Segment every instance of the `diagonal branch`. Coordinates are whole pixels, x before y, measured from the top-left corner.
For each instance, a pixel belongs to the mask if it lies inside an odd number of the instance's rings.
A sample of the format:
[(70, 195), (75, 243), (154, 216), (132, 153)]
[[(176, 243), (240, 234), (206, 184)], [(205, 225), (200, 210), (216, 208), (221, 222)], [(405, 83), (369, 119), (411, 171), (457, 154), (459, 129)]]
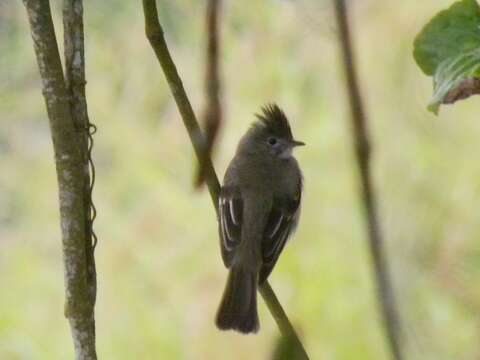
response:
[(395, 302), (394, 292), (390, 277), (387, 258), (385, 253), (383, 236), (380, 226), (377, 207), (376, 195), (373, 188), (370, 170), (370, 157), (371, 149), (367, 126), (367, 120), (360, 92), (356, 71), (346, 5), (344, 0), (335, 0), (335, 10), (340, 37), (344, 69), (346, 76), (347, 87), (350, 101), (352, 129), (355, 153), (360, 179), (362, 194), (362, 200), (365, 211), (366, 220), (368, 225), (369, 245), (375, 271), (378, 297), (383, 315), (389, 343), (395, 360), (404, 360), (401, 342), (401, 331), (399, 315)]
[(38, 65), (42, 81), (43, 93), (47, 109), (53, 142), (59, 191), (60, 210), (66, 294), (65, 315), (69, 320), (77, 360), (96, 360), (93, 308), (93, 304), (87, 282), (87, 266), (85, 254), (86, 235), (84, 223), (85, 215), (83, 185), (83, 178), (84, 174), (81, 151), (79, 147), (78, 135), (73, 122), (68, 92), (66, 88), (48, 0), (24, 0), (28, 17)]
[[(175, 65), (171, 57), (164, 38), (162, 29), (158, 19), (158, 14), (155, 0), (142, 0), (145, 19), (145, 27), (146, 35), (158, 59), (169, 85), (171, 91), (178, 108), (194, 149), (196, 155), (199, 160), (202, 158), (203, 148), (203, 136), (188, 98), (184, 89), (183, 84), (179, 76)], [(220, 185), (211, 161), (207, 159), (204, 164), (205, 178), (211, 197), (217, 211), (218, 196), (220, 189)]]
[[(202, 154), (202, 150), (203, 136), (175, 65), (171, 57), (164, 38), (163, 31), (158, 19), (158, 14), (155, 0), (142, 0), (145, 19), (145, 27), (146, 35), (155, 53), (170, 87), (172, 93), (190, 138), (197, 157), (200, 161)], [(269, 309), (278, 325), (283, 336), (290, 339), (294, 339), (295, 344), (297, 345), (300, 353), (299, 359), (308, 359), (306, 352), (294, 329), (269, 284), (267, 282), (260, 288), (260, 292)], [(205, 178), (215, 209), (218, 214), (218, 196), (220, 188), (220, 184), (212, 164), (210, 158), (205, 158)]]

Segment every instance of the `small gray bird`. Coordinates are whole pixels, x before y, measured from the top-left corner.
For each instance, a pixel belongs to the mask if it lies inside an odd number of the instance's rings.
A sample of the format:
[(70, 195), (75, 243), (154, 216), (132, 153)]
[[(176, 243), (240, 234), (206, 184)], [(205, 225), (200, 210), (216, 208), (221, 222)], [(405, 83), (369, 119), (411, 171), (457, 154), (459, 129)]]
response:
[(261, 285), (268, 277), (276, 263), (289, 237), (293, 232), (299, 220), (302, 189), (302, 175), (296, 160), (292, 155), (292, 149), (305, 143), (294, 140), (285, 113), (275, 104), (263, 107), (262, 114), (257, 115), (258, 120), (250, 128), (240, 141), (235, 156), (227, 169), (219, 198), (219, 227), (221, 250), (223, 261), (229, 272), (226, 288), (217, 313), (216, 324), (219, 329), (226, 330), (231, 329), (244, 333), (258, 332), (259, 326), (257, 307), (257, 284)]

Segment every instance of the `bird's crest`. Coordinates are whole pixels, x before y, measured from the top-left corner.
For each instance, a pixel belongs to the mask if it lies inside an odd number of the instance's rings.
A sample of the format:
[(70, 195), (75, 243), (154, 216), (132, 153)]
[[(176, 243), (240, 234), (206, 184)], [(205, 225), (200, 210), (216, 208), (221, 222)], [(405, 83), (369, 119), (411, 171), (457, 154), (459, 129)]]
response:
[(270, 133), (272, 133), (279, 137), (290, 139), (293, 139), (292, 134), (290, 126), (287, 118), (284, 112), (275, 104), (268, 104), (262, 107), (262, 111), (261, 114), (256, 114), (257, 119), (260, 120), (254, 125), (263, 127)]

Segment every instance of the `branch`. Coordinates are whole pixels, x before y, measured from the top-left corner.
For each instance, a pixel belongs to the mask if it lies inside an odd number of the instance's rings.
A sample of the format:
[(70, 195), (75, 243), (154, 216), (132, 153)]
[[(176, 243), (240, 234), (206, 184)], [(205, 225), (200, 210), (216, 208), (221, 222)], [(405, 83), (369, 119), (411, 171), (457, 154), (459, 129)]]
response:
[(375, 271), (378, 297), (383, 315), (389, 342), (393, 356), (397, 360), (404, 359), (401, 344), (401, 332), (399, 315), (396, 307), (394, 293), (389, 273), (387, 258), (385, 253), (383, 236), (380, 227), (378, 216), (376, 196), (372, 184), (372, 177), (370, 171), (370, 155), (371, 149), (369, 141), (366, 118), (357, 78), (350, 34), (347, 11), (345, 0), (334, 0), (336, 17), (340, 36), (344, 68), (350, 102), (352, 128), (355, 153), (360, 178), (362, 193), (362, 200), (368, 225), (369, 245)]
[[(83, 130), (83, 136), (79, 136), (79, 146), (82, 155), (84, 174), (83, 178), (84, 182), (83, 186), (84, 190), (85, 234), (86, 234), (85, 251), (87, 262), (88, 285), (91, 293), (91, 301), (95, 304), (96, 294), (96, 273), (94, 257), (94, 248), (96, 240), (92, 227), (94, 212), (92, 201), (93, 173), (93, 166), (90, 155), (92, 143), (90, 136), (91, 125), (89, 121), (85, 91), (85, 67), (84, 44), (83, 15), (83, 0), (64, 0), (63, 9), (64, 38), (65, 68), (65, 80), (66, 86), (70, 99), (72, 119), (77, 130)], [(92, 180), (89, 172), (92, 171)]]
[(78, 136), (72, 118), (68, 95), (63, 76), (62, 67), (52, 21), (49, 0), (24, 0), (30, 25), (38, 65), (42, 81), (43, 93), (46, 104), (53, 141), (59, 191), (60, 210), (66, 293), (65, 314), (69, 321), (74, 342), (77, 360), (96, 360), (95, 341), (95, 335), (93, 330), (93, 305), (87, 283), (87, 266), (85, 254), (85, 248), (86, 236), (84, 224), (85, 215), (84, 206), (82, 157), (78, 144)]
[(88, 115), (85, 87), (86, 83), (85, 73), (84, 37), (83, 14), (83, 0), (64, 0), (63, 7), (64, 43), (65, 65), (65, 82), (67, 91), (69, 95), (72, 120), (78, 132), (78, 145), (82, 156), (83, 182), (83, 196), (85, 239), (85, 251), (87, 283), (89, 294), (89, 302), (91, 303), (90, 330), (94, 342), (95, 336), (95, 329), (94, 308), (96, 300), (97, 285), (96, 278), (96, 269), (94, 255), (94, 248), (96, 244), (96, 237), (93, 231), (92, 226), (95, 215), (95, 211), (92, 200), (92, 193), (94, 181), (94, 167), (91, 158), (91, 153), (93, 142), (91, 135), (91, 126)]
[(205, 81), (206, 107), (204, 116), (205, 130), (205, 142), (202, 156), (200, 160), (196, 182), (196, 186), (201, 186), (205, 179), (205, 160), (211, 157), (212, 150), (222, 121), (222, 111), (220, 99), (221, 86), (220, 82), (219, 65), (219, 21), (221, 0), (208, 0), (206, 21), (207, 23), (207, 45), (206, 68)]
[[(155, 53), (167, 80), (183, 121), (188, 133), (198, 160), (200, 160), (202, 155), (202, 149), (203, 137), (194, 113), (166, 44), (161, 26), (158, 19), (158, 14), (155, 0), (142, 0), (145, 19), (145, 27), (146, 35)], [(266, 281), (260, 289), (260, 292), (269, 309), (277, 323), (283, 336), (289, 338), (294, 339), (299, 348), (302, 355), (301, 359), (309, 359), (294, 329), (269, 284)], [(205, 161), (205, 178), (215, 209), (218, 214), (218, 196), (220, 189), (220, 184), (212, 164), (211, 160), (207, 157)]]
[[(182, 81), (179, 76), (175, 65), (171, 57), (164, 38), (162, 29), (158, 20), (158, 14), (155, 0), (142, 0), (145, 19), (145, 27), (146, 35), (158, 59), (169, 85), (171, 91), (178, 108), (194, 149), (196, 156), (200, 162), (203, 150), (203, 136), (188, 98), (185, 92)], [(218, 213), (217, 205), (220, 185), (211, 161), (207, 159), (204, 164), (205, 178), (212, 200)]]
[(268, 281), (265, 281), (262, 286), (260, 286), (259, 290), (261, 294), (283, 337), (286, 343), (288, 343), (295, 355), (295, 360), (308, 360), (309, 358), (307, 353), (303, 345), (293, 327)]

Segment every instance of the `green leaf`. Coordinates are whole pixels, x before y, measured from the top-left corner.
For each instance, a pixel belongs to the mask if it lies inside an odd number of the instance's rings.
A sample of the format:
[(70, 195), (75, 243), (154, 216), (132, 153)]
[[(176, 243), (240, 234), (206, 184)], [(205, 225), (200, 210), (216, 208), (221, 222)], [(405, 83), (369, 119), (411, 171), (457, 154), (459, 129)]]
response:
[[(447, 59), (439, 64), (433, 78), (434, 84), (434, 94), (428, 105), (428, 109), (438, 115), (439, 106), (443, 103), (452, 103), (458, 100), (472, 95), (478, 91), (475, 86), (478, 83), (470, 81), (472, 79), (480, 79), (480, 48), (466, 53), (462, 53), (455, 57)], [(470, 93), (464, 93), (470, 89)], [(470, 87), (466, 86), (470, 83)]]
[(441, 103), (452, 103), (459, 99), (465, 98), (480, 91), (478, 87), (479, 82), (473, 80), (480, 78), (480, 7), (476, 0), (462, 0), (454, 4), (446, 10), (439, 12), (422, 30), (417, 36), (414, 43), (414, 57), (418, 65), (425, 74), (433, 76), (434, 80), (434, 93), (427, 109), (437, 113)]

